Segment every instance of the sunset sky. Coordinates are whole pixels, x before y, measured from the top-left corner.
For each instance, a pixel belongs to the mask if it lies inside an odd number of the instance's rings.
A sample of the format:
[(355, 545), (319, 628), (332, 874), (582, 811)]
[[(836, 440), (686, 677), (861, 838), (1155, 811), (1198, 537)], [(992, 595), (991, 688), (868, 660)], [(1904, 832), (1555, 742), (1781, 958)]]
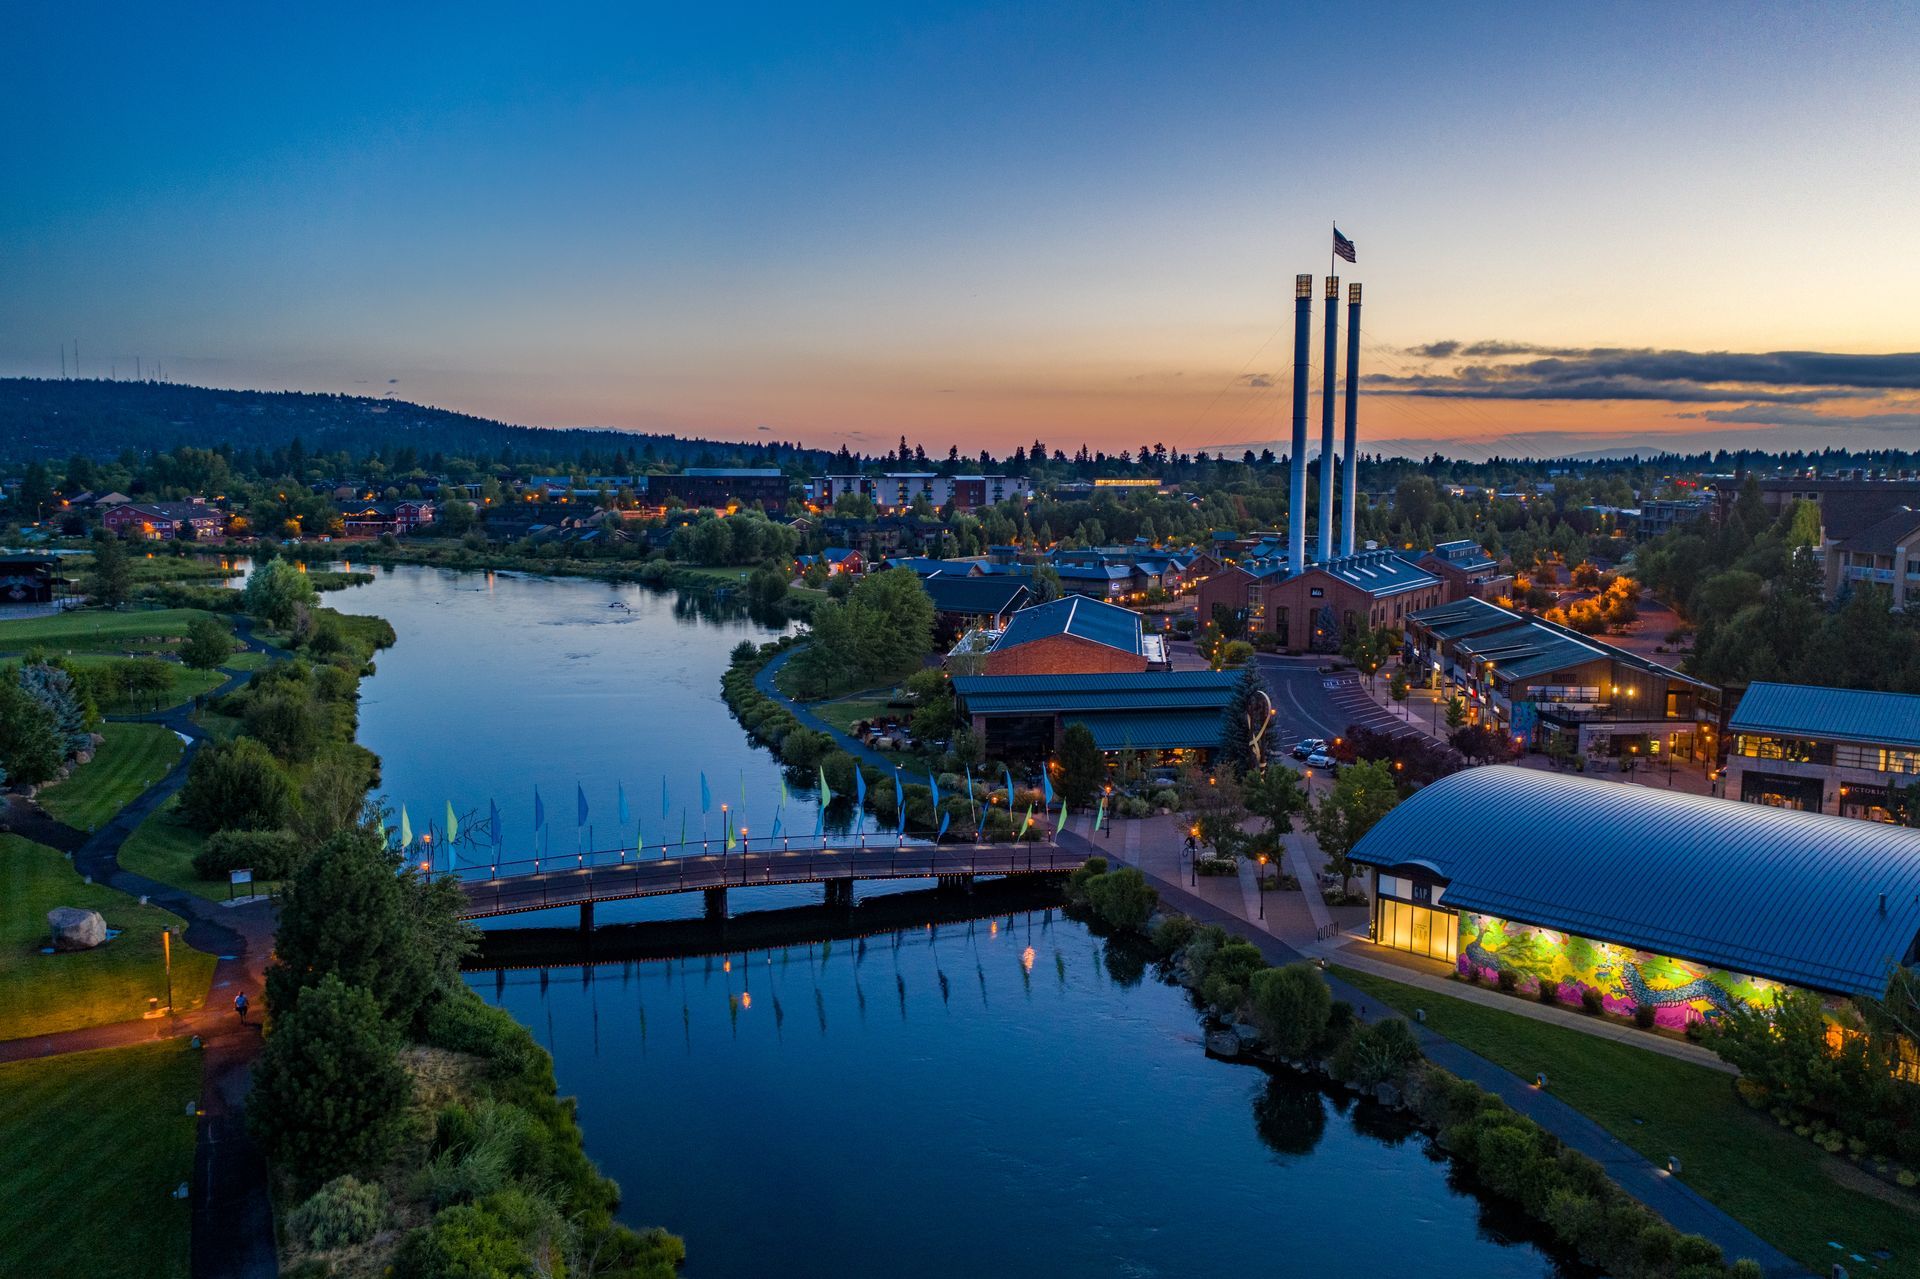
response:
[(385, 393), (530, 424), (613, 426), (879, 449), (903, 434), (928, 446), (1258, 446), (1287, 434), (1292, 276), (1326, 272), (1333, 220), (1360, 248), (1342, 276), (1366, 284), (1363, 436), (1370, 449), (1560, 453), (1639, 443), (1919, 444), (1920, 280), (1920, 6), (1363, 6), (1203, 5), (816, 6), (709, 13), (713, 6), (479, 4), (436, 6), (27, 6), (12, 10), (1, 52), (0, 374), (57, 375), (61, 345), (79, 339), (83, 374), (132, 376), (136, 357), (195, 384)]

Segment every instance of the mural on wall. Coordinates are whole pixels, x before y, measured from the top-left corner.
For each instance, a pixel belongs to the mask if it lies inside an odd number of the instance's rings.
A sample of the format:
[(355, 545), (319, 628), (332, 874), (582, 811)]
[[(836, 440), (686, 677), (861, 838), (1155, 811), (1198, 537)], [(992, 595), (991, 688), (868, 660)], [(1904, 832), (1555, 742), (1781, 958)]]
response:
[(1679, 1028), (1694, 1020), (1712, 1020), (1742, 1004), (1770, 1005), (1778, 983), (1534, 926), (1514, 923), (1490, 916), (1463, 911), (1459, 917), (1460, 939), (1457, 964), (1464, 975), (1476, 970), (1481, 979), (1496, 980), (1499, 972), (1513, 973), (1521, 990), (1537, 994), (1541, 980), (1558, 981), (1558, 1000), (1579, 1007), (1585, 989), (1598, 990), (1606, 1011), (1629, 1016), (1641, 1005), (1653, 1007), (1657, 1025)]

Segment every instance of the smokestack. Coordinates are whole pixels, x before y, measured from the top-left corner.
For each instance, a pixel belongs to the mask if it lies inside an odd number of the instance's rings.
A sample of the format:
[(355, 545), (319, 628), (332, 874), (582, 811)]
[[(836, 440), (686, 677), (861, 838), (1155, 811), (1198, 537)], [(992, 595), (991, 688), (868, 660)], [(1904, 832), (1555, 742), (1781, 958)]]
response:
[(1289, 530), (1289, 574), (1298, 574), (1304, 569), (1306, 556), (1305, 495), (1305, 457), (1307, 446), (1307, 391), (1313, 275), (1296, 275), (1295, 339), (1292, 406), (1293, 412), (1292, 425)]
[(1323, 371), (1323, 402), (1319, 486), (1318, 561), (1325, 563), (1334, 558), (1334, 510), (1336, 489), (1335, 446), (1335, 391), (1337, 379), (1339, 278), (1330, 275), (1326, 278), (1325, 299), (1325, 329)]
[(1348, 285), (1347, 362), (1345, 393), (1344, 458), (1341, 470), (1342, 490), (1342, 555), (1352, 555), (1355, 549), (1355, 515), (1357, 495), (1357, 396), (1359, 369), (1359, 338), (1362, 286), (1358, 282)]

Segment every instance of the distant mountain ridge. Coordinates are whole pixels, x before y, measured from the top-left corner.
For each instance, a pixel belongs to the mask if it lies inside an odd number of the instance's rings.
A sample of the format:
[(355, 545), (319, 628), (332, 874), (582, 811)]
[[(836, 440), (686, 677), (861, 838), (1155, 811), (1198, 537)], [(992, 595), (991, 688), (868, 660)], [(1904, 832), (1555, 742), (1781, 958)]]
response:
[(779, 441), (737, 443), (601, 428), (549, 428), (522, 426), (400, 400), (338, 394), (207, 388), (150, 381), (0, 378), (0, 462), (62, 459), (77, 453), (107, 459), (129, 448), (144, 453), (170, 450), (181, 445), (272, 450), (299, 439), (309, 455), (344, 451), (358, 457), (378, 449), (411, 448), (420, 453), (558, 460), (621, 453), (682, 464), (823, 465), (832, 454)]

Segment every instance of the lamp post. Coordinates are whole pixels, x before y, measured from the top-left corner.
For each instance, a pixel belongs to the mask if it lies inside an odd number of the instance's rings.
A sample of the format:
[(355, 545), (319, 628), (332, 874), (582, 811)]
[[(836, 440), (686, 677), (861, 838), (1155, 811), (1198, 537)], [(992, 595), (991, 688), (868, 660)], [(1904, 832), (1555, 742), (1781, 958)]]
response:
[(1264, 895), (1265, 891), (1264, 872), (1268, 859), (1266, 853), (1261, 853), (1258, 858), (1258, 868), (1256, 874), (1256, 893), (1258, 904), (1258, 918), (1264, 921)]
[(1110, 842), (1111, 834), (1112, 801), (1113, 789), (1112, 784), (1108, 784), (1105, 788), (1106, 803), (1102, 811), (1102, 824), (1106, 840)]
[(165, 971), (168, 1013), (170, 1018), (174, 1013), (173, 987), (171, 969), (171, 938), (173, 934), (173, 926), (168, 926), (163, 931), (163, 956)]

